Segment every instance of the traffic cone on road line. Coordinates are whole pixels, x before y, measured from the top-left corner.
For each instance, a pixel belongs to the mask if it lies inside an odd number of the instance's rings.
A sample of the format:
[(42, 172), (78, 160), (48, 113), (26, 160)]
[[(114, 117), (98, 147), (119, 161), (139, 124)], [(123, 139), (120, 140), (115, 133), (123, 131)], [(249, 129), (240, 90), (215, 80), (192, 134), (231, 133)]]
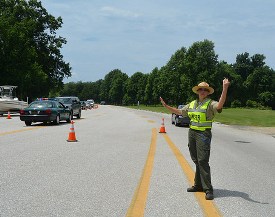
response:
[(165, 127), (164, 124), (164, 118), (162, 118), (162, 121), (159, 133), (166, 133)]
[(9, 111), (8, 114), (8, 115), (6, 119), (12, 119)]
[(71, 121), (71, 125), (69, 134), (68, 139), (67, 141), (70, 142), (77, 142), (74, 129), (74, 123), (75, 122)]

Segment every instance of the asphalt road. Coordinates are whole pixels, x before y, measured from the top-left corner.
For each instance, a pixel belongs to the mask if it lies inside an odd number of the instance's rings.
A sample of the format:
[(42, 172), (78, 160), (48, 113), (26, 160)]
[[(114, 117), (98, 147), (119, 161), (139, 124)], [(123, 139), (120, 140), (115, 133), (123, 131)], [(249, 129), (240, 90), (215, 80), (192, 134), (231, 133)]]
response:
[[(67, 142), (71, 124), (64, 122), (57, 126), (36, 124), (27, 128), (17, 115), (9, 119), (0, 116), (0, 217), (37, 217), (48, 216), (69, 217), (73, 216), (104, 217), (138, 216), (155, 217), (175, 217), (179, 216), (194, 217), (198, 216), (257, 217), (275, 216), (275, 138), (271, 135), (242, 130), (219, 124), (214, 124), (210, 161), (215, 199), (211, 201), (205, 201), (203, 193), (187, 193), (185, 189), (191, 185), (194, 173), (194, 166), (190, 158), (187, 145), (187, 139), (188, 129), (171, 125), (170, 115), (143, 111), (111, 106), (101, 106), (97, 109), (83, 111), (81, 120), (75, 119), (74, 128), (77, 142)], [(167, 134), (158, 133), (163, 117)]]

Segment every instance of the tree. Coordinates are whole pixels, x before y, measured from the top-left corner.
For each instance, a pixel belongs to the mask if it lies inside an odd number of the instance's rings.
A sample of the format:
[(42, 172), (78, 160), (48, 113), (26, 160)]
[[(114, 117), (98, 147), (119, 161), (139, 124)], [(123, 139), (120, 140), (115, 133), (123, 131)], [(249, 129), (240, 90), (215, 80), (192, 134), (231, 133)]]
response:
[(154, 85), (156, 80), (158, 76), (158, 71), (159, 71), (157, 67), (152, 70), (152, 72), (148, 75), (147, 82), (145, 88), (145, 93), (144, 100), (146, 105), (150, 105), (155, 104), (158, 102), (159, 102), (158, 95), (155, 90)]
[(60, 93), (60, 96), (72, 96), (77, 95), (78, 97), (79, 93), (78, 91), (77, 93), (77, 89), (80, 89), (76, 87), (81, 85), (79, 84), (81, 83), (76, 84), (75, 82), (70, 82), (66, 84), (66, 86), (65, 84), (63, 89)]
[(181, 85), (181, 77), (186, 71), (185, 59), (186, 57), (186, 48), (182, 47), (182, 48), (178, 50), (173, 54), (168, 62), (165, 67), (162, 68), (161, 73), (162, 73), (161, 78), (163, 84), (163, 88), (167, 91), (164, 92), (166, 92), (164, 96), (168, 99), (169, 99), (169, 102), (175, 105), (182, 104), (186, 99), (187, 98), (184, 90)]
[(126, 80), (128, 79), (128, 75), (124, 73), (120, 72), (122, 71), (118, 69), (114, 69), (105, 76), (104, 87), (104, 91), (106, 91), (107, 101), (112, 104), (117, 104), (121, 105), (122, 104), (125, 88), (124, 90)]
[(109, 96), (110, 102), (111, 102), (117, 105), (122, 105), (124, 93), (124, 86), (126, 79), (127, 81), (128, 76), (126, 74), (122, 74), (120, 77), (116, 77), (112, 83), (112, 84), (111, 88), (109, 92)]
[(242, 54), (238, 54), (236, 58), (236, 63), (234, 64), (234, 68), (237, 74), (241, 75), (243, 81), (245, 81), (248, 76), (253, 70), (253, 66), (250, 58), (249, 57), (249, 53), (246, 52)]
[(259, 67), (254, 70), (247, 78), (244, 84), (246, 87), (249, 93), (249, 99), (254, 100), (259, 100), (259, 96), (262, 92), (263, 93), (271, 91), (270, 87), (272, 86), (272, 71), (268, 68), (270, 67), (264, 66), (266, 67)]
[[(264, 106), (272, 106), (271, 99), (273, 99), (272, 86), (272, 82), (273, 70), (266, 66), (264, 60), (265, 60), (265, 56), (261, 54), (256, 54), (249, 58), (249, 53), (245, 52), (245, 53), (237, 55), (236, 62), (234, 65), (234, 68), (237, 74), (239, 74), (243, 79), (239, 82), (243, 85), (240, 89), (239, 95), (242, 100), (243, 105), (248, 100), (256, 102)], [(268, 101), (267, 97), (272, 97)]]
[(207, 82), (216, 90), (210, 97), (218, 101), (222, 90), (222, 81), (225, 77), (229, 79), (231, 84), (227, 95), (226, 106), (237, 107), (241, 107), (248, 105), (255, 107), (269, 106), (275, 109), (275, 71), (264, 64), (265, 56), (261, 54), (255, 54), (251, 58), (247, 52), (237, 55), (235, 64), (229, 64), (224, 61), (218, 62), (218, 57), (214, 50), (214, 43), (208, 40), (200, 42), (195, 42), (191, 47), (187, 49), (183, 47), (175, 52), (166, 64), (159, 69), (156, 67), (148, 74), (144, 74), (138, 71), (129, 77), (119, 69), (115, 69), (108, 73), (102, 81), (84, 83), (78, 82), (77, 87), (66, 84), (64, 90), (69, 89), (74, 90), (75, 95), (79, 94), (83, 98), (90, 96), (96, 100), (99, 99), (106, 101), (111, 104), (124, 105), (135, 104), (139, 101), (147, 105), (156, 105), (160, 103), (159, 98), (161, 96), (171, 105), (185, 104), (196, 98), (196, 95), (191, 91), (192, 87), (203, 81)]
[(275, 94), (271, 92), (267, 91), (265, 92), (263, 92), (259, 94), (259, 102), (263, 105), (270, 107), (273, 109), (275, 109)]
[(243, 86), (242, 79), (240, 75), (236, 73), (232, 65), (227, 64), (225, 61), (220, 61), (217, 67), (217, 72), (215, 92), (213, 94), (213, 98), (218, 99), (219, 99), (220, 95), (222, 91), (222, 80), (225, 78), (229, 78), (230, 82), (230, 87), (228, 90), (227, 98), (225, 103), (225, 107), (226, 106), (230, 107), (232, 104), (235, 108), (237, 104), (239, 108), (240, 107), (247, 101), (244, 97), (243, 90)]
[(125, 104), (136, 104), (138, 100), (140, 103), (144, 103), (144, 97), (147, 80), (147, 78), (148, 76), (140, 72), (137, 72), (127, 79), (125, 86), (125, 93), (126, 95), (124, 101)]
[[(214, 42), (207, 40), (199, 42), (195, 42), (187, 51), (185, 65), (186, 63), (186, 69), (184, 77), (180, 80), (186, 84), (185, 89), (188, 90), (187, 97), (188, 101), (194, 99), (194, 94), (190, 91), (194, 85), (196, 85), (201, 82), (205, 81), (210, 84), (215, 88), (216, 82), (217, 82), (216, 77), (218, 60), (218, 56), (214, 50)], [(187, 82), (182, 80), (187, 79)]]
[(56, 18), (48, 13), (39, 1), (35, 0), (0, 0), (0, 61), (1, 83), (17, 85), (22, 97), (28, 96), (32, 98), (44, 96), (49, 94), (50, 90), (55, 89), (61, 89), (63, 85), (63, 78), (71, 76), (71, 70), (69, 63), (65, 63), (60, 50), (66, 42), (65, 38), (56, 36), (56, 32), (62, 25), (62, 21), (61, 17)]
[(252, 64), (253, 68), (257, 68), (261, 67), (260, 68), (264, 66), (265, 64), (264, 60), (267, 58), (262, 54), (256, 54), (252, 56), (251, 59)]

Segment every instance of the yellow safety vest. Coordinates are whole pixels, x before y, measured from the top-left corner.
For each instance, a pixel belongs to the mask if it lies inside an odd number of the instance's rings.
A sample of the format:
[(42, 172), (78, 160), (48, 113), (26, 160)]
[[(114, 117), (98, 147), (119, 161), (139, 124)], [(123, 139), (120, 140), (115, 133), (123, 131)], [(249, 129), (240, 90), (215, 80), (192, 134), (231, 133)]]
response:
[(189, 106), (188, 111), (188, 115), (190, 119), (190, 128), (196, 130), (204, 131), (207, 129), (211, 129), (212, 127), (212, 120), (207, 120), (206, 113), (208, 107), (211, 101), (211, 99), (209, 99), (201, 105), (200, 105), (196, 108), (195, 109), (196, 100), (192, 101)]

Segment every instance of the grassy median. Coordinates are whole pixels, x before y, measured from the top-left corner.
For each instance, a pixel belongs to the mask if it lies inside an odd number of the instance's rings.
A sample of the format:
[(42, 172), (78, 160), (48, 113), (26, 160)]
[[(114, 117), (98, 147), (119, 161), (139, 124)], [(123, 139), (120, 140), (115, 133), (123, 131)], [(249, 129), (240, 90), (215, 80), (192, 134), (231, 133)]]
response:
[[(217, 122), (224, 123), (222, 124), (238, 125), (249, 126), (270, 127), (275, 127), (275, 111), (273, 110), (260, 110), (256, 109), (236, 108), (224, 108), (222, 113), (216, 115), (215, 120)], [(139, 106), (127, 106), (127, 107), (135, 109), (147, 110), (149, 111), (167, 113), (169, 114), (169, 111), (162, 106), (149, 106), (141, 105)]]

